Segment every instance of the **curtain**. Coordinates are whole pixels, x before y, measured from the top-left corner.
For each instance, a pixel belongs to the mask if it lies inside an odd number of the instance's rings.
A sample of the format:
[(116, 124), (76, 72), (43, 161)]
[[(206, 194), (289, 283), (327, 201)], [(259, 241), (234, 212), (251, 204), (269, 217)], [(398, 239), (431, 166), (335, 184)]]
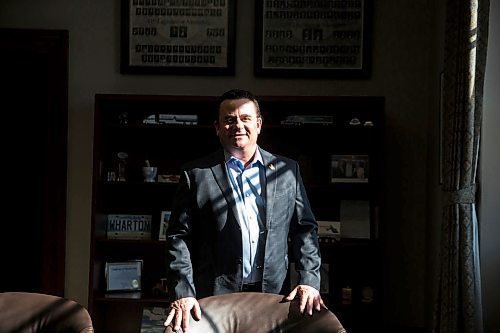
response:
[(448, 0), (446, 10), (444, 62), (442, 101), (442, 183), (443, 194), (439, 278), (433, 326), (433, 331), (437, 333), (451, 333), (457, 332), (483, 333), (480, 276), (478, 233), (478, 223), (475, 209), (482, 112), (482, 102), (488, 28), (489, 0)]

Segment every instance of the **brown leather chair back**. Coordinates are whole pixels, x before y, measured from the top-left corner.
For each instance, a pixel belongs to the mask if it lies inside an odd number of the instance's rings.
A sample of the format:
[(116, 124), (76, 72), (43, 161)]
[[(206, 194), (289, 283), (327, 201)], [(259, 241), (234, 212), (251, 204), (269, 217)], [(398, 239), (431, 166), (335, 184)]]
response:
[[(345, 333), (345, 330), (334, 313), (325, 308), (318, 312), (314, 312), (312, 316), (300, 314), (297, 299), (291, 302), (283, 300), (284, 296), (275, 294), (263, 293), (241, 292), (208, 297), (199, 300), (203, 318), (199, 322), (191, 318), (189, 332), (194, 333), (268, 333), (273, 332), (302, 333)], [(169, 326), (165, 333), (175, 333)]]
[(11, 333), (34, 333), (39, 332), (62, 333), (89, 333), (94, 331), (89, 313), (83, 306), (71, 300), (56, 296), (44, 294), (21, 292), (8, 292), (4, 293), (0, 293), (0, 333), (8, 332)]

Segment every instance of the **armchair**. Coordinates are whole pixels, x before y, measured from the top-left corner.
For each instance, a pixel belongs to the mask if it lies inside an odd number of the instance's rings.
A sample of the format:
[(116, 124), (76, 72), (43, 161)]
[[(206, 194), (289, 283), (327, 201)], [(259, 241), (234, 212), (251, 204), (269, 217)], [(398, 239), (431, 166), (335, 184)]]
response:
[[(208, 297), (199, 300), (203, 318), (199, 322), (191, 318), (189, 332), (194, 333), (269, 333), (273, 332), (300, 333), (306, 332), (311, 333), (347, 333), (333, 312), (325, 308), (319, 312), (315, 312), (312, 316), (300, 314), (297, 299), (291, 302), (283, 301), (284, 296), (275, 294), (247, 292), (240, 292)], [(175, 333), (170, 325), (165, 332), (170, 333)]]
[(89, 314), (87, 310), (77, 302), (60, 297), (51, 295), (25, 292), (6, 292), (0, 294), (0, 333), (36, 333), (40, 332), (49, 333), (89, 333), (93, 332), (92, 322)]

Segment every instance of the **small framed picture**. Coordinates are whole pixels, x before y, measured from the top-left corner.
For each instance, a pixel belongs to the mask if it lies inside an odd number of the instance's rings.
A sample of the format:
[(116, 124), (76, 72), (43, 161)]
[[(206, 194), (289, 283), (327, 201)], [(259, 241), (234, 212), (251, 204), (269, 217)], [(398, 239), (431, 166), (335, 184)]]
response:
[(166, 233), (171, 214), (171, 211), (162, 211), (161, 214), (160, 221), (159, 236), (159, 240), (161, 240), (165, 241), (166, 239)]
[(368, 183), (369, 179), (369, 155), (331, 155), (331, 183)]
[(318, 237), (323, 238), (331, 238), (335, 240), (340, 240), (340, 239), (341, 232), (340, 231), (341, 225), (339, 221), (317, 221), (318, 225)]
[(141, 291), (142, 261), (143, 260), (133, 260), (135, 261), (117, 262), (107, 262), (105, 266), (106, 289), (108, 292), (119, 291)]

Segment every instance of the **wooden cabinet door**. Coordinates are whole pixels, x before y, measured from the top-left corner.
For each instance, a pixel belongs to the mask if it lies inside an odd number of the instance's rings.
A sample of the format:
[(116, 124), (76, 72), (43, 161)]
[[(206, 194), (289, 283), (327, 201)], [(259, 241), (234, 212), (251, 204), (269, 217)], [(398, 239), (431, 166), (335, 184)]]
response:
[(68, 44), (68, 31), (55, 30), (0, 29), (0, 45), (1, 115), (3, 126), (1, 145), (3, 168), (2, 182), (3, 212), (0, 222), (1, 245), (0, 258), (3, 267), (0, 282), (0, 292), (9, 290), (39, 292), (63, 296), (64, 284), (66, 197), (67, 131)]

